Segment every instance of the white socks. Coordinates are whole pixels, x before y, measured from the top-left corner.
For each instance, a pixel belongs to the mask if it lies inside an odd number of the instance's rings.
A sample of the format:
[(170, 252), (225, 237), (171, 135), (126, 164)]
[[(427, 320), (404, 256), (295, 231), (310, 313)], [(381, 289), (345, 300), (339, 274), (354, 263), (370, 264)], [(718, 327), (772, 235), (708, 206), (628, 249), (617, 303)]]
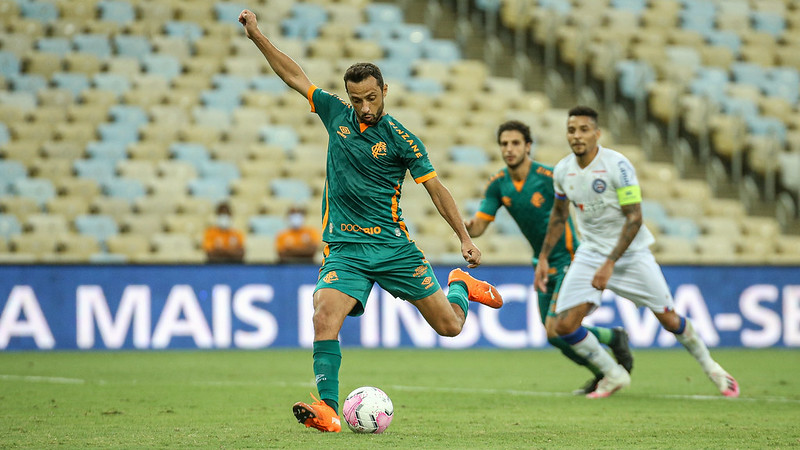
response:
[(681, 334), (675, 334), (675, 337), (698, 362), (702, 367), (706, 374), (710, 373), (715, 368), (718, 366), (715, 361), (711, 358), (709, 350), (705, 344), (696, 333), (691, 323), (687, 317), (686, 319), (684, 332)]
[(625, 371), (600, 344), (595, 335), (589, 332), (585, 338), (576, 344), (572, 344), (572, 347), (575, 352), (588, 360), (598, 368), (605, 375), (609, 375), (619, 369)]

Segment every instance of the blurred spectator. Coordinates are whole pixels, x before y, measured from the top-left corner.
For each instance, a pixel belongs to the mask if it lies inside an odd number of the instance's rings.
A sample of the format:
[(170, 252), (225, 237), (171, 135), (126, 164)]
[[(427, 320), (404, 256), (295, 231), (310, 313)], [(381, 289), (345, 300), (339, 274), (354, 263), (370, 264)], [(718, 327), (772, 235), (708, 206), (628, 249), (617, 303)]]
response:
[(289, 227), (278, 234), (276, 238), (276, 246), (280, 263), (312, 263), (321, 243), (321, 235), (320, 231), (313, 227), (305, 225), (306, 211), (304, 207), (300, 206), (292, 206), (288, 212), (288, 219)]
[(208, 263), (242, 263), (244, 254), (244, 236), (242, 232), (232, 227), (232, 214), (230, 205), (225, 202), (218, 204), (216, 211), (216, 223), (206, 229), (203, 244), (203, 248), (206, 253)]

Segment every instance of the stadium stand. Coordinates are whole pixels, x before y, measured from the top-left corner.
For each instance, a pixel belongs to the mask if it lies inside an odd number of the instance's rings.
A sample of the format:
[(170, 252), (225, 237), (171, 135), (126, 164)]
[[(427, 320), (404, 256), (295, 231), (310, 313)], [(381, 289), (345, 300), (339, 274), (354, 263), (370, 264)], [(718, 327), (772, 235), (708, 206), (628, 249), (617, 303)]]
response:
[[(535, 134), (535, 158), (552, 165), (564, 155), (563, 130), (566, 103), (558, 96), (558, 86), (585, 87), (559, 81), (553, 70), (558, 63), (585, 86), (594, 86), (611, 130), (602, 143), (622, 150), (638, 166), (645, 198), (645, 219), (659, 237), (655, 256), (666, 263), (799, 263), (800, 253), (795, 237), (780, 232), (796, 231), (800, 161), (800, 58), (795, 48), (800, 42), (800, 7), (790, 1), (474, 0), (461, 12), (481, 15), (483, 30), (525, 31), (507, 65), (522, 66), (520, 55), (534, 62), (541, 51), (548, 76), (536, 90), (526, 90), (526, 77), (499, 76), (491, 63), (500, 53), (489, 38), (476, 53), (461, 36), (478, 23), (445, 7), (445, 28), (409, 21), (428, 3), (448, 3), (444, 0), (385, 2), (362, 0), (258, 0), (245, 4), (223, 1), (80, 0), (0, 0), (0, 110), (0, 262), (195, 263), (204, 261), (198, 242), (218, 200), (231, 201), (237, 225), (248, 231), (246, 263), (275, 263), (273, 234), (289, 204), (300, 202), (317, 218), (324, 173), (325, 132), (304, 101), (286, 87), (242, 33), (235, 16), (246, 6), (271, 15), (261, 26), (281, 49), (296, 58), (319, 86), (342, 95), (341, 74), (354, 60), (376, 60), (390, 85), (388, 110), (423, 140), (438, 171), (466, 213), (473, 214), (485, 180), (500, 167), (493, 131), (502, 120), (516, 118), (529, 122)], [(438, 218), (423, 190), (407, 179), (402, 201), (413, 235), (432, 262), (456, 261), (460, 256), (446, 224)], [(482, 242), (485, 262), (527, 264), (531, 259), (514, 222), (501, 214)], [(646, 138), (624, 136), (617, 129), (627, 116)], [(657, 146), (672, 149), (667, 160), (656, 161)], [(685, 176), (698, 166), (707, 178)], [(773, 205), (772, 217), (764, 217), (763, 205)]]

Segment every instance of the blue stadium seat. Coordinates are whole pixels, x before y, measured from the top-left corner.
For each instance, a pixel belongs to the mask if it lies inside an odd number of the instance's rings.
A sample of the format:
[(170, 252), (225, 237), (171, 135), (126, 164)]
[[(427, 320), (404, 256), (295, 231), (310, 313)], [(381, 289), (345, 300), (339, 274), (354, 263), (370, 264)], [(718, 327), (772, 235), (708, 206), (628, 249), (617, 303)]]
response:
[(236, 109), (240, 107), (242, 102), (241, 99), (240, 94), (234, 91), (206, 90), (201, 93), (200, 97), (203, 105), (208, 108), (218, 109), (230, 114)]
[(74, 96), (79, 96), (82, 92), (90, 87), (90, 83), (88, 77), (84, 74), (80, 73), (62, 72), (57, 72), (52, 75), (51, 79), (55, 87), (68, 90), (73, 93)]
[(112, 54), (112, 47), (108, 37), (103, 34), (78, 34), (71, 38), (78, 52), (92, 54), (101, 59), (109, 58)]
[(29, 111), (34, 109), (37, 107), (38, 101), (35, 93), (23, 91), (10, 92), (2, 90), (0, 90), (0, 103), (12, 106), (25, 111)]
[(116, 142), (96, 141), (88, 142), (86, 149), (87, 153), (91, 159), (106, 161), (112, 162), (115, 166), (121, 160), (127, 159), (127, 152), (126, 147), (124, 144)]
[(661, 223), (663, 233), (671, 236), (682, 237), (692, 241), (696, 240), (701, 232), (700, 227), (690, 218), (677, 217), (675, 218), (667, 218)]
[(21, 68), (21, 63), (18, 57), (13, 53), (9, 51), (0, 51), (0, 76), (7, 78), (10, 78), (11, 76), (20, 74)]
[(121, 122), (114, 122), (110, 123), (103, 123), (98, 125), (97, 131), (102, 141), (120, 143), (125, 145), (132, 144), (139, 141), (139, 136), (138, 125)]
[(756, 118), (759, 114), (759, 107), (753, 100), (742, 98), (726, 97), (721, 101), (722, 111), (726, 114), (741, 117), (745, 119), (748, 122)]
[(686, 30), (695, 31), (705, 36), (706, 34), (715, 30), (715, 17), (713, 12), (709, 15), (701, 11), (699, 12), (695, 12), (685, 9), (679, 12), (681, 28)]
[(239, 95), (248, 90), (251, 83), (245, 77), (237, 75), (219, 73), (212, 76), (211, 82), (215, 90), (234, 93)]
[(757, 87), (760, 89), (768, 83), (768, 73), (766, 69), (755, 63), (739, 62), (734, 62), (730, 67), (734, 80), (739, 83), (746, 84)]
[(411, 42), (404, 40), (394, 38), (379, 42), (387, 59), (392, 60), (401, 61), (408, 64), (408, 61), (414, 61), (423, 57), (423, 49), (420, 44)]
[(114, 105), (109, 110), (109, 115), (113, 120), (115, 122), (124, 123), (139, 127), (149, 122), (148, 116), (144, 109), (135, 105)]
[(299, 145), (300, 139), (293, 127), (289, 126), (275, 125), (264, 125), (259, 129), (259, 133), (263, 141), (264, 141), (268, 144), (272, 144), (280, 146), (287, 152), (289, 152)]
[(359, 39), (377, 42), (381, 42), (386, 41), (395, 37), (394, 34), (393, 28), (378, 23), (374, 24), (370, 23), (356, 25), (355, 34)]
[(498, 13), (503, 2), (502, 0), (475, 0), (476, 7), (483, 11)]
[(217, 203), (228, 198), (229, 194), (229, 185), (226, 181), (212, 178), (202, 178), (189, 181), (188, 186), (190, 194), (193, 196), (207, 199), (214, 203)]
[(797, 68), (789, 67), (778, 67), (768, 70), (768, 83), (762, 87), (768, 96), (779, 97), (785, 99), (795, 106), (800, 102), (800, 73)]
[(73, 167), (78, 177), (83, 178), (87, 178), (95, 181), (99, 184), (115, 176), (115, 165), (112, 161), (95, 159), (80, 159), (73, 162)]
[(186, 142), (175, 142), (170, 145), (170, 154), (174, 159), (188, 162), (192, 164), (198, 171), (200, 163), (210, 160), (210, 155), (208, 149), (203, 144)]
[(778, 39), (784, 32), (786, 28), (786, 22), (784, 16), (775, 12), (769, 11), (753, 11), (751, 15), (753, 27), (756, 31), (764, 32), (768, 33)]
[(464, 164), (473, 165), (482, 167), (489, 163), (489, 158), (486, 152), (483, 148), (477, 146), (463, 145), (451, 146), (448, 153), (453, 162)]
[(656, 80), (656, 75), (654, 70), (647, 62), (630, 60), (624, 60), (617, 63), (616, 68), (619, 75), (619, 80), (620, 92), (627, 98), (634, 99), (647, 94), (646, 86), (650, 83)]
[(250, 82), (252, 89), (265, 92), (277, 94), (281, 94), (289, 90), (288, 86), (276, 75), (259, 75), (252, 78)]
[(270, 187), (275, 197), (292, 200), (297, 203), (306, 203), (312, 196), (312, 191), (309, 185), (304, 180), (289, 178), (279, 178), (271, 180)]
[(656, 201), (650, 200), (643, 200), (641, 203), (642, 214), (644, 219), (648, 219), (653, 220), (660, 225), (668, 218), (668, 214), (662, 204)]
[(638, 17), (647, 7), (647, 0), (612, 0), (611, 6), (616, 9), (629, 11), (634, 12)]
[(421, 44), (431, 39), (432, 39), (432, 34), (429, 28), (428, 29), (425, 25), (417, 24), (396, 23), (390, 29), (392, 33), (391, 35), (393, 39), (399, 40), (415, 44)]
[(0, 122), (0, 146), (2, 146), (11, 141), (11, 136), (7, 126), (4, 123)]
[(114, 22), (123, 25), (134, 22), (136, 18), (134, 7), (128, 2), (123, 0), (102, 0), (97, 4), (100, 20), (105, 21)]
[(398, 82), (405, 83), (412, 78), (412, 66), (406, 61), (394, 59), (384, 59), (374, 62), (380, 68), (383, 75), (386, 80), (392, 80)]
[(87, 214), (78, 215), (74, 220), (74, 225), (80, 234), (91, 236), (95, 238), (98, 242), (103, 243), (109, 238), (118, 235), (118, 225), (114, 219), (110, 216), (102, 214), (97, 214), (93, 215)]
[(0, 180), (9, 184), (17, 180), (27, 178), (27, 170), (25, 165), (18, 161), (10, 160), (0, 160)]
[(14, 181), (11, 185), (12, 192), (19, 196), (31, 198), (37, 202), (40, 207), (44, 206), (48, 201), (56, 196), (55, 188), (53, 184), (49, 179), (37, 178), (22, 178)]
[(445, 90), (441, 83), (438, 81), (433, 79), (412, 77), (406, 80), (404, 84), (407, 90), (411, 92), (427, 94), (433, 96), (441, 95)]
[(146, 73), (155, 74), (162, 76), (169, 82), (181, 74), (183, 69), (179, 60), (175, 56), (164, 54), (150, 54), (142, 57), (142, 66)]
[(137, 199), (146, 196), (146, 189), (143, 183), (139, 180), (134, 179), (118, 178), (115, 177), (107, 179), (101, 183), (101, 186), (104, 194), (109, 197), (119, 198), (127, 200), (129, 203), (133, 203)]
[(194, 22), (182, 21), (170, 21), (165, 24), (165, 31), (168, 36), (184, 38), (190, 42), (193, 42), (203, 36), (203, 30), (201, 26)]
[(728, 47), (731, 50), (734, 56), (739, 57), (742, 44), (742, 40), (737, 32), (729, 30), (712, 30), (703, 33), (704, 36), (711, 45)]
[(217, 2), (214, 6), (214, 10), (217, 21), (226, 23), (231, 22), (236, 23), (240, 13), (248, 7), (243, 4), (228, 2)]
[(305, 22), (309, 24), (315, 24), (320, 25), (326, 23), (328, 20), (328, 14), (325, 8), (319, 5), (311, 3), (294, 3), (291, 8), (291, 17)]
[(18, 74), (8, 77), (13, 91), (27, 92), (36, 95), (41, 90), (47, 88), (47, 81), (45, 77), (39, 74)]
[(787, 127), (781, 120), (773, 117), (755, 116), (748, 119), (747, 122), (749, 132), (754, 135), (776, 137), (781, 143), (785, 143), (787, 138)]
[(51, 53), (56, 54), (63, 57), (72, 51), (72, 45), (68, 39), (61, 37), (42, 37), (37, 40), (36, 47), (40, 52)]
[(572, 7), (569, 0), (539, 0), (538, 3), (541, 8), (546, 9), (553, 10), (561, 15), (565, 15), (570, 12)]
[(226, 161), (204, 160), (206, 161), (199, 161), (196, 168), (202, 178), (212, 178), (224, 181), (229, 185), (232, 181), (240, 178), (240, 173), (236, 164), (232, 162)]
[(263, 215), (254, 215), (249, 218), (248, 223), (249, 228), (252, 233), (258, 235), (274, 236), (288, 227), (288, 225), (284, 217), (277, 215), (271, 215), (265, 214)]
[(451, 63), (461, 60), (461, 55), (460, 50), (454, 41), (441, 39), (432, 39), (422, 43), (423, 58), (438, 61), (445, 63)]
[(22, 232), (22, 228), (18, 220), (15, 215), (11, 214), (0, 214), (0, 237), (7, 239)]
[(404, 15), (402, 9), (397, 5), (386, 3), (373, 3), (367, 5), (365, 8), (366, 18), (369, 23), (385, 25), (393, 25), (404, 22)]
[(113, 39), (115, 49), (116, 49), (116, 56), (130, 57), (140, 59), (152, 53), (152, 45), (146, 37), (139, 35), (130, 35), (116, 34)]
[(112, 92), (119, 96), (121, 96), (131, 88), (130, 82), (126, 76), (114, 73), (98, 73), (93, 76), (92, 81), (95, 88)]
[(17, 1), (20, 7), (20, 11), (23, 17), (45, 23), (51, 23), (55, 21), (59, 18), (59, 12), (57, 6), (53, 3), (41, 1)]
[(297, 39), (305, 41), (315, 40), (319, 35), (319, 28), (323, 25), (320, 23), (312, 23), (296, 18), (288, 18), (281, 21), (281, 31), (283, 36), (290, 39)]

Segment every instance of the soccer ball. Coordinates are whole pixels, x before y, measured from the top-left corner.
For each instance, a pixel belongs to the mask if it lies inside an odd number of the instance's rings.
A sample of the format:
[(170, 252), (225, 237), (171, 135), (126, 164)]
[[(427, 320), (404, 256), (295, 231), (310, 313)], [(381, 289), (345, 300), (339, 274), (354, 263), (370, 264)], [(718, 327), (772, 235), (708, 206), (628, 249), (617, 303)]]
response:
[(375, 387), (366, 386), (357, 388), (350, 393), (345, 400), (342, 408), (344, 420), (352, 431), (358, 433), (369, 433), (378, 434), (384, 432), (390, 424), (393, 418), (393, 405), (391, 400), (386, 393)]

